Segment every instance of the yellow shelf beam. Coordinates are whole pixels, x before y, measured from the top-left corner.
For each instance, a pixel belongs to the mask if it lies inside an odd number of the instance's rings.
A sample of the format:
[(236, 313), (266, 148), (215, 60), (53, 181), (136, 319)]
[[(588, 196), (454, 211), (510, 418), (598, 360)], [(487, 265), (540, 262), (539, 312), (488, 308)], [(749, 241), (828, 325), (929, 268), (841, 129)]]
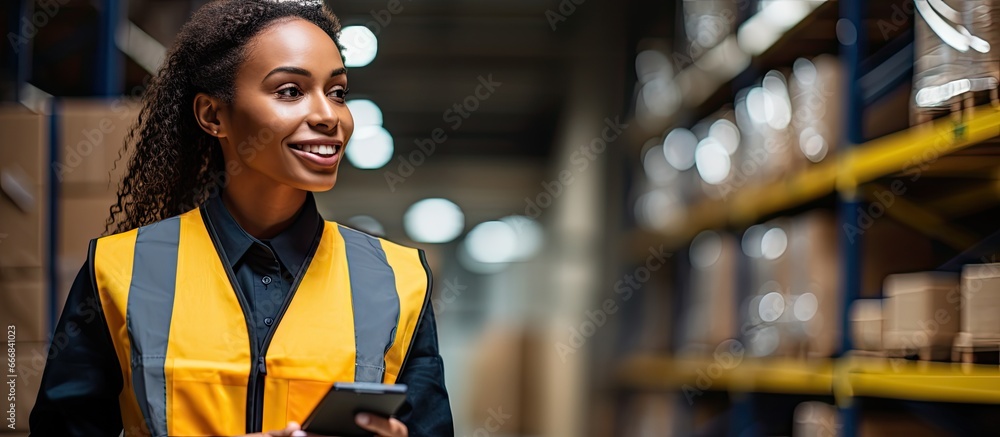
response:
[(978, 365), (963, 369), (961, 364), (953, 363), (919, 362), (896, 360), (867, 360), (852, 364), (847, 373), (846, 395), (927, 401), (1000, 404), (1000, 366), (992, 366)]
[(644, 356), (628, 360), (620, 369), (619, 380), (623, 385), (633, 388), (640, 388), (678, 390), (695, 390), (699, 391), (716, 390), (725, 390), (730, 384), (732, 380), (732, 366), (725, 366), (721, 363), (708, 359), (694, 359), (674, 358), (659, 356)]
[(881, 177), (908, 170), (920, 168), (945, 156), (972, 145), (1000, 136), (1000, 110), (989, 105), (975, 108), (970, 117), (960, 121), (946, 118), (913, 127), (907, 130), (885, 136), (848, 150), (841, 158), (840, 167), (842, 171), (838, 180), (838, 187), (841, 191), (851, 189), (858, 184), (868, 182)]
[(628, 388), (671, 390), (691, 393), (709, 391), (825, 394), (832, 394), (833, 369), (832, 360), (820, 360), (813, 362), (803, 362), (787, 359), (752, 360), (727, 357), (716, 360), (708, 359), (693, 359), (643, 356), (628, 360), (620, 369), (619, 382)]
[(748, 360), (744, 366), (739, 366), (734, 369), (735, 383), (730, 385), (733, 392), (797, 393), (802, 394), (828, 395), (832, 394), (833, 380), (833, 365), (831, 360), (826, 359), (822, 360), (806, 361), (774, 358), (774, 359)]
[(741, 190), (732, 197), (733, 201), (729, 215), (729, 222), (744, 225), (751, 224), (763, 216), (776, 212), (788, 209), (819, 198), (832, 192), (836, 184), (838, 168), (833, 160), (815, 165), (778, 182), (758, 186), (754, 186)]
[(756, 222), (762, 217), (798, 206), (836, 191), (853, 197), (859, 185), (893, 174), (920, 172), (943, 157), (970, 146), (1000, 136), (1000, 109), (987, 105), (975, 108), (967, 118), (958, 121), (952, 118), (941, 119), (885, 136), (845, 151), (835, 159), (809, 167), (777, 182), (743, 187), (731, 193), (722, 200), (710, 200), (697, 203), (688, 208), (689, 216), (682, 224), (666, 232), (667, 238), (673, 242), (686, 241), (702, 230), (721, 227), (730, 224), (742, 226)]
[(774, 393), (816, 395), (836, 395), (840, 401), (856, 397), (874, 397), (894, 399), (970, 403), (1000, 404), (1000, 366), (966, 365), (957, 364), (853, 357), (834, 360), (749, 359), (734, 361), (704, 359), (676, 359), (664, 356), (644, 356), (627, 360), (620, 369), (618, 379), (620, 386), (635, 389), (678, 391), (687, 394), (709, 391), (727, 391), (733, 393)]

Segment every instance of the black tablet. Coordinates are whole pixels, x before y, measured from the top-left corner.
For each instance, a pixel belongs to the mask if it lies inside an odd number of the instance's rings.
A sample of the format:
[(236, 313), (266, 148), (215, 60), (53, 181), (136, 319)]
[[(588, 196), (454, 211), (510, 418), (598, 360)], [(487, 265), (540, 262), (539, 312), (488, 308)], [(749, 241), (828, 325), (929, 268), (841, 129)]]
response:
[(405, 400), (407, 386), (402, 384), (356, 383), (335, 383), (324, 398), (303, 423), (302, 429), (308, 432), (329, 436), (339, 436), (348, 437), (373, 435), (374, 434), (358, 426), (355, 421), (356, 414), (364, 412), (387, 418), (393, 415)]

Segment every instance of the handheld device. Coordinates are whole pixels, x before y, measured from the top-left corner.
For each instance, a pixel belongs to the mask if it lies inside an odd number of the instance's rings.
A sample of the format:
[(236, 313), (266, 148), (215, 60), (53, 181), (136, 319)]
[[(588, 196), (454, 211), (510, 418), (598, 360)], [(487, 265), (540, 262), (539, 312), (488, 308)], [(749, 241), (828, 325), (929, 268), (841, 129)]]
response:
[(371, 436), (372, 433), (358, 426), (355, 421), (355, 416), (359, 413), (368, 413), (387, 418), (393, 415), (404, 402), (407, 389), (407, 385), (399, 384), (391, 384), (369, 383), (336, 383), (303, 423), (303, 430), (316, 434), (348, 437), (361, 436)]

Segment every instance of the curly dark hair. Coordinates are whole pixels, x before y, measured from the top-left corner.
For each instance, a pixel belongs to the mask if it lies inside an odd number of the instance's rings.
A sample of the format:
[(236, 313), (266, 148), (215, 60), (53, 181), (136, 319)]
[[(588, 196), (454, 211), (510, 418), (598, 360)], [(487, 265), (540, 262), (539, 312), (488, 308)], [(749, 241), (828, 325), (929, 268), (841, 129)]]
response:
[(248, 41), (275, 22), (298, 18), (311, 22), (326, 32), (343, 53), (343, 48), (338, 41), (339, 21), (320, 0), (216, 0), (198, 9), (180, 31), (161, 68), (144, 92), (137, 121), (130, 128), (115, 166), (131, 150), (124, 176), (118, 185), (117, 200), (111, 207), (105, 231), (125, 232), (185, 212), (196, 207), (224, 186), (225, 176), (223, 156), (217, 139), (203, 131), (196, 120), (192, 105), (196, 94), (202, 92), (232, 104), (234, 93), (234, 80), (239, 67), (246, 57)]

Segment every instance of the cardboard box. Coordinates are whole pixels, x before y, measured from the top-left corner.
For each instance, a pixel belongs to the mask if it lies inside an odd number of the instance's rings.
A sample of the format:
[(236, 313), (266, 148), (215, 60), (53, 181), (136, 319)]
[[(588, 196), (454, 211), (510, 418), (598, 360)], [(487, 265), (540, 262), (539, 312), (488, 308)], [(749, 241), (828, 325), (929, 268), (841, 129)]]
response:
[(40, 268), (33, 269), (6, 269), (0, 270), (0, 328), (6, 329), (10, 326), (14, 326), (15, 334), (19, 340), (29, 342), (47, 341), (48, 323), (47, 288)]
[(792, 76), (789, 85), (793, 115), (792, 120), (795, 131), (793, 141), (796, 145), (797, 159), (803, 163), (821, 162), (834, 155), (835, 150), (840, 141), (840, 133), (842, 129), (841, 115), (843, 111), (843, 89), (842, 67), (836, 56), (822, 55), (810, 61), (803, 59), (795, 61), (795, 72)]
[[(46, 199), (43, 195), (41, 187), (18, 185), (14, 182), (19, 187), (11, 189), (23, 193), (31, 193), (24, 199), (31, 199), (29, 203), (21, 203), (24, 209), (13, 201), (5, 194), (0, 196), (0, 268), (41, 268), (44, 264), (45, 222)], [(0, 169), (0, 178), (7, 178), (13, 171), (6, 169)]]
[(30, 111), (19, 105), (15, 106), (1, 105), (0, 110), (0, 131), (5, 133), (5, 146), (0, 148), (0, 222), (0, 267), (42, 267), (44, 259), (44, 229), (47, 199), (48, 175), (46, 164), (48, 153), (45, 116)]
[(834, 437), (841, 434), (842, 424), (840, 423), (838, 411), (835, 406), (823, 402), (813, 401), (800, 403), (795, 409), (793, 415), (793, 430), (792, 435), (796, 437)]
[(58, 256), (62, 258), (67, 258), (79, 264), (86, 260), (90, 240), (101, 236), (105, 229), (105, 222), (110, 213), (109, 207), (116, 202), (115, 196), (98, 196), (76, 197), (62, 196), (59, 205), (59, 231)]
[(851, 308), (850, 319), (852, 340), (854, 349), (866, 351), (883, 351), (882, 344), (883, 320), (881, 299), (859, 299), (854, 301)]
[(504, 325), (493, 325), (486, 328), (478, 341), (479, 345), (474, 351), (469, 370), (471, 378), (476, 383), (469, 386), (466, 394), (471, 401), (466, 407), (469, 415), (466, 419), (466, 423), (472, 424), (472, 430), (485, 429), (486, 425), (496, 423), (495, 416), (499, 414), (511, 415), (501, 424), (497, 424), (500, 434), (519, 434), (523, 417), (521, 385), (523, 348), (523, 332), (520, 328)]
[(58, 293), (58, 301), (65, 301), (70, 286), (81, 266), (86, 262), (90, 240), (101, 236), (105, 227), (105, 221), (109, 214), (109, 208), (116, 201), (114, 196), (96, 196), (74, 197), (63, 195), (59, 205), (59, 239), (57, 255), (55, 259), (56, 267), (59, 276)]
[[(783, 329), (783, 318), (787, 317), (785, 304), (790, 293), (792, 276), (792, 258), (789, 247), (792, 224), (790, 219), (783, 218), (773, 220), (747, 230), (743, 237), (744, 250), (750, 257), (750, 299), (741, 307), (746, 313), (747, 326), (741, 327), (741, 331), (752, 333), (748, 338), (748, 352), (753, 356), (789, 355), (794, 353), (795, 345)], [(781, 298), (776, 298), (772, 293), (777, 293)]]
[[(10, 416), (8, 412), (10, 404), (7, 399), (12, 389), (6, 377), (9, 372), (5, 364), (4, 381), (2, 388), (4, 403), (3, 426), (0, 430), (0, 434), (7, 436), (27, 432), (30, 413), (34, 405), (40, 387), (42, 372), (44, 368), (48, 346), (47, 342), (31, 342), (21, 341), (20, 336), (14, 341), (15, 355), (15, 374), (13, 390), (15, 410), (13, 415), (15, 421), (13, 430), (7, 426), (11, 423), (7, 420)], [(4, 342), (4, 351), (5, 363), (8, 356), (8, 348), (10, 343)]]
[(890, 351), (902, 352), (906, 355), (916, 354), (923, 348), (930, 348), (933, 355), (950, 355), (951, 346), (960, 326), (958, 301), (955, 297), (959, 289), (959, 275), (939, 272), (916, 273), (891, 275), (885, 279), (884, 292), (884, 323), (883, 344), (886, 350)]
[(710, 231), (705, 231), (694, 239), (690, 248), (691, 268), (690, 278), (691, 282), (690, 291), (686, 296), (687, 306), (684, 312), (683, 349), (689, 349), (693, 352), (711, 355), (716, 346), (728, 339), (737, 337), (737, 309), (736, 271), (738, 255), (740, 251), (736, 238), (729, 233)]
[(965, 265), (962, 272), (961, 299), (961, 331), (970, 334), (973, 339), (1000, 339), (1000, 263)]
[(59, 162), (54, 168), (57, 179), (62, 183), (85, 187), (94, 194), (101, 194), (109, 191), (109, 185), (114, 189), (124, 172), (128, 156), (124, 157), (115, 168), (115, 163), (122, 148), (128, 130), (136, 120), (140, 106), (136, 100), (116, 99), (112, 100), (66, 100), (59, 105), (61, 134), (59, 150)]
[(790, 235), (789, 260), (791, 267), (791, 285), (786, 298), (788, 305), (786, 317), (789, 335), (799, 348), (811, 356), (829, 357), (835, 353), (840, 341), (841, 304), (839, 298), (839, 291), (841, 287), (840, 256), (838, 249), (838, 229), (836, 219), (827, 211), (817, 210), (794, 218)]
[(36, 113), (21, 105), (5, 104), (0, 104), (0, 129), (4, 134), (4, 147), (0, 148), (0, 166), (19, 166), (25, 173), (29, 184), (40, 185), (46, 183), (48, 178), (48, 170), (46, 166), (46, 162), (48, 155), (47, 115)]
[(671, 431), (676, 425), (677, 406), (678, 400), (673, 396), (666, 396), (658, 394), (637, 394), (626, 400), (626, 408), (621, 409), (626, 416), (621, 422), (624, 428), (623, 436), (630, 436), (675, 435)]

